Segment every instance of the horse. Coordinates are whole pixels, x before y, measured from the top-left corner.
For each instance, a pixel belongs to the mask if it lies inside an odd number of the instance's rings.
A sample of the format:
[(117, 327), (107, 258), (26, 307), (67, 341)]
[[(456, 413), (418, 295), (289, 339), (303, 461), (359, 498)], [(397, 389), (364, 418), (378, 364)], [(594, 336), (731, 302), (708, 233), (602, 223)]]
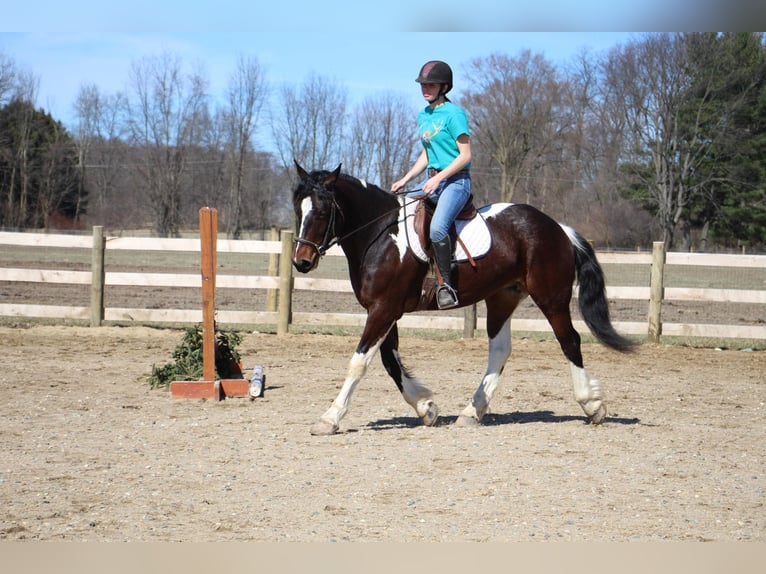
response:
[[(293, 191), (296, 233), (292, 250), (292, 264), (299, 273), (308, 273), (317, 267), (325, 252), (337, 243), (347, 258), (350, 281), (356, 298), (367, 314), (361, 337), (349, 361), (345, 381), (332, 404), (310, 431), (312, 435), (332, 435), (339, 431), (341, 420), (349, 410), (352, 394), (379, 350), (383, 366), (405, 399), (425, 425), (433, 426), (440, 415), (431, 391), (403, 365), (399, 352), (398, 320), (406, 313), (422, 310), (437, 310), (435, 281), (429, 277), (429, 263), (416, 255), (420, 246), (407, 225), (407, 205), (415, 201), (341, 172), (341, 164), (334, 171), (316, 170), (309, 173), (295, 161), (299, 181)], [(607, 415), (603, 387), (584, 369), (580, 336), (573, 326), (570, 309), (575, 277), (579, 285), (578, 300), (582, 317), (591, 332), (603, 345), (623, 353), (632, 351), (636, 343), (618, 333), (611, 323), (602, 269), (590, 244), (575, 230), (558, 222), (529, 204), (498, 203), (477, 210), (491, 237), (491, 244), (483, 258), (454, 262), (453, 278), (461, 307), (486, 302), (486, 328), (489, 344), (487, 368), (473, 396), (454, 424), (461, 426), (478, 426), (488, 409), (511, 351), (511, 316), (517, 307), (528, 295), (546, 317), (571, 368), (574, 396), (591, 424), (601, 424)]]

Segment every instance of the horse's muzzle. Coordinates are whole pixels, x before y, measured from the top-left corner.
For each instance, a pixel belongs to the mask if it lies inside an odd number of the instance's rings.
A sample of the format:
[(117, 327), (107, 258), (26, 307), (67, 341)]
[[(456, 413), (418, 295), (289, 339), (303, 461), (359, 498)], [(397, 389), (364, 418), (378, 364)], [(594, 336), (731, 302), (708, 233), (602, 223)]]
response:
[(299, 237), (295, 242), (292, 261), (293, 265), (298, 272), (303, 273), (307, 273), (317, 266), (323, 254), (323, 247), (315, 243)]
[(298, 272), (303, 273), (307, 273), (312, 270), (315, 266), (314, 261), (303, 259), (298, 259), (300, 260), (293, 259), (292, 263), (294, 267)]

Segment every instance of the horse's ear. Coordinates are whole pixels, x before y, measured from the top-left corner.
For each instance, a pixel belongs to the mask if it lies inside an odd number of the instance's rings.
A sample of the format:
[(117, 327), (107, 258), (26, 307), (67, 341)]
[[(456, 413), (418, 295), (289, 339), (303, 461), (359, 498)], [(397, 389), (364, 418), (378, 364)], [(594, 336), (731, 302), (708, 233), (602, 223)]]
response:
[(294, 158), (294, 162), (299, 178), (303, 180), (308, 179), (309, 175), (298, 163)]
[(324, 185), (328, 186), (335, 183), (339, 176), (341, 171), (342, 164), (339, 164), (338, 167), (325, 178)]

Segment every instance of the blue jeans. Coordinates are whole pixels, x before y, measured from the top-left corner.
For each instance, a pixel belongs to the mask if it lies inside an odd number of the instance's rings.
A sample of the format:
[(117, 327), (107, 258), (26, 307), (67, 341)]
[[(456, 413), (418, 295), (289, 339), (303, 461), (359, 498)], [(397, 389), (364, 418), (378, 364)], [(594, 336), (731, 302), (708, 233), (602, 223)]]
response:
[[(429, 238), (432, 242), (441, 240), (448, 235), (450, 226), (454, 223), (455, 219), (466, 204), (471, 194), (471, 178), (469, 173), (461, 172), (443, 181), (435, 192), (427, 197), (437, 204), (431, 221)], [(422, 192), (412, 192), (406, 197), (423, 197)]]

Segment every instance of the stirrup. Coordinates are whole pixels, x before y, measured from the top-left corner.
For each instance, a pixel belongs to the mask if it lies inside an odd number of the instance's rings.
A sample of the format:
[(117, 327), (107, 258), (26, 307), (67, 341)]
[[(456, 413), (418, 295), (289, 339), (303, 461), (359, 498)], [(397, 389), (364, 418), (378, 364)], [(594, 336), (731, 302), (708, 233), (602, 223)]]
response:
[(445, 283), (438, 288), (436, 296), (437, 307), (441, 310), (456, 307), (459, 305), (456, 291), (449, 285)]

